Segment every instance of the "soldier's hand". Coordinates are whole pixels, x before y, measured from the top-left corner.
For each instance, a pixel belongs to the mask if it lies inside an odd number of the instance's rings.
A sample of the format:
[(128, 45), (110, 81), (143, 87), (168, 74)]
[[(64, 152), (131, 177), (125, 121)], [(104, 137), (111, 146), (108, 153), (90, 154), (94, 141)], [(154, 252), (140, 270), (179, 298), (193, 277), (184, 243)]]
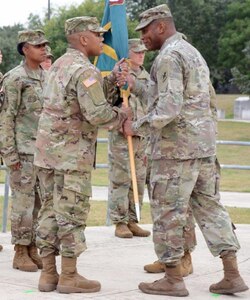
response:
[(16, 171), (20, 169), (22, 168), (20, 167), (22, 167), (20, 162), (15, 163), (17, 164), (11, 165), (9, 167), (12, 171)]
[(132, 128), (133, 121), (127, 119), (123, 124), (123, 133), (125, 137), (130, 136), (136, 135), (135, 134)]
[(132, 120), (133, 118), (133, 113), (131, 108), (129, 107), (127, 107), (123, 104), (125, 103), (123, 103), (120, 109), (125, 113), (126, 113), (127, 117), (127, 119)]
[(129, 66), (125, 59), (121, 59), (120, 61), (116, 63), (112, 72), (113, 74), (116, 78), (117, 85), (120, 87), (124, 86), (127, 82), (127, 78), (129, 70)]

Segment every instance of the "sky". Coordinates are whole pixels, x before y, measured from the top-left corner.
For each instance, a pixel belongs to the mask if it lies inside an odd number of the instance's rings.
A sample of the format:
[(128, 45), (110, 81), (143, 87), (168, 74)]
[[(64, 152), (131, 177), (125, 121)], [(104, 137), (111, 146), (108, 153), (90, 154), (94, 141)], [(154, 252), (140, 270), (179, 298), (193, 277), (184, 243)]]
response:
[[(0, 27), (7, 26), (12, 26), (15, 24), (20, 23), (25, 25), (27, 23), (28, 17), (30, 13), (34, 14), (38, 14), (40, 17), (44, 17), (46, 11), (48, 7), (48, 0), (1, 0), (0, 5)], [(73, 4), (77, 5), (81, 4), (84, 0), (50, 0), (50, 6), (56, 8), (63, 6), (69, 6)]]

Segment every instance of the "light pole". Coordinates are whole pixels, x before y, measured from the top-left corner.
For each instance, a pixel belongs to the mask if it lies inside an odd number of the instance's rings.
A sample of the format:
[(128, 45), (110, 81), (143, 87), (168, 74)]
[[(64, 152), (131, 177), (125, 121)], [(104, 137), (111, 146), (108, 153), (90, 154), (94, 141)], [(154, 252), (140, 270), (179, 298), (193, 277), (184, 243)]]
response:
[(50, 20), (51, 9), (50, 8), (50, 0), (48, 0), (48, 20)]

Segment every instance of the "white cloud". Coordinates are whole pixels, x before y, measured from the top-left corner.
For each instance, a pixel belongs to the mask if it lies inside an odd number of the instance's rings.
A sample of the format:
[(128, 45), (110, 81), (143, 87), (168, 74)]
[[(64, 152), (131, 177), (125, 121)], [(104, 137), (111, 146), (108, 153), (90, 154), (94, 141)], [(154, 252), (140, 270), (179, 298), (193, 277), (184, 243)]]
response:
[[(30, 13), (34, 14), (38, 14), (39, 16), (43, 17), (47, 11), (48, 5), (48, 0), (7, 0), (5, 1), (1, 1), (0, 8), (0, 27), (7, 26), (11, 26), (18, 23), (25, 24), (27, 23)], [(80, 5), (85, 0), (75, 0), (71, 1), (67, 0), (50, 0), (51, 7), (57, 8), (61, 6), (69, 6), (73, 4)]]

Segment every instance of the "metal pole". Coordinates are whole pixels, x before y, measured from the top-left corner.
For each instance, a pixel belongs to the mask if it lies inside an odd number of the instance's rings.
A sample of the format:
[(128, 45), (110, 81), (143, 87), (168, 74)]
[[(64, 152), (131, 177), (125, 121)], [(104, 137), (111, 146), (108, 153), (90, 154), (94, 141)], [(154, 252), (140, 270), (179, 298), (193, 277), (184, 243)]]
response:
[(9, 191), (9, 174), (7, 170), (6, 169), (5, 178), (5, 182), (4, 197), (3, 214), (2, 231), (3, 233), (7, 232), (7, 227), (8, 211), (8, 207)]
[(50, 4), (50, 0), (48, 0), (48, 20), (50, 20), (51, 11)]

